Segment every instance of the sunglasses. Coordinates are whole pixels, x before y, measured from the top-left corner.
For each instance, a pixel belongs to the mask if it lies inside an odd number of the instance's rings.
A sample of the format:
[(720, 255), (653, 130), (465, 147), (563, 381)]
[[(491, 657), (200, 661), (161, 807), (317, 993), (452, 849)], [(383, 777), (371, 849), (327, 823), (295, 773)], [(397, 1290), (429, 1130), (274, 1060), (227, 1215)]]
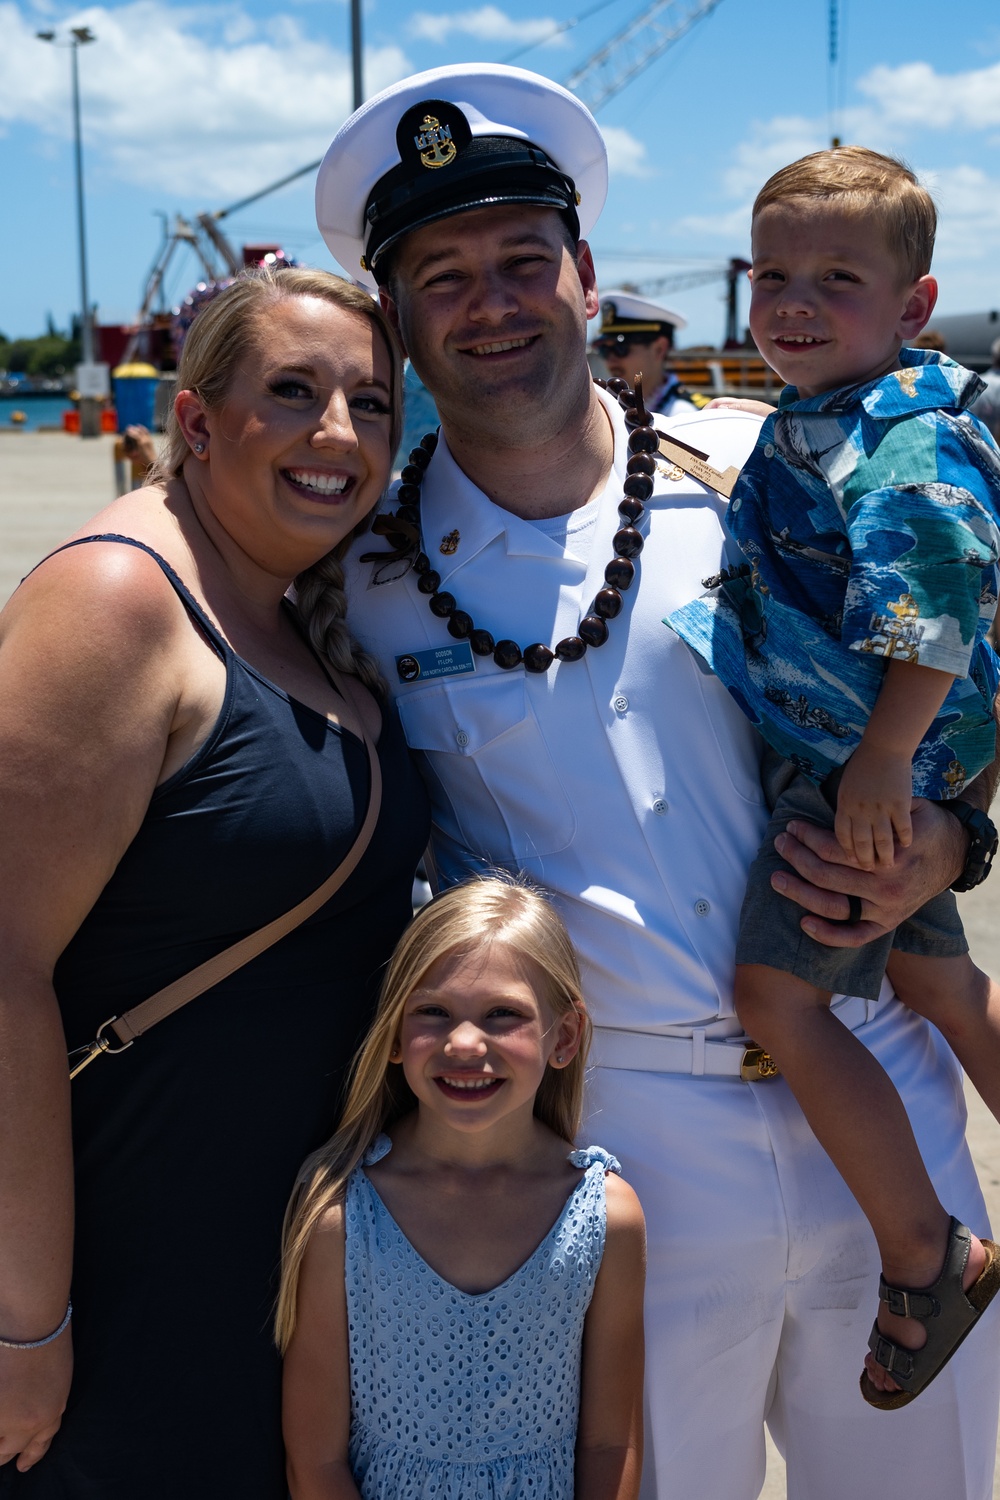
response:
[(637, 347), (641, 348), (648, 347), (658, 335), (641, 336), (609, 335), (595, 339), (593, 346), (596, 351), (603, 356), (609, 355), (627, 357)]

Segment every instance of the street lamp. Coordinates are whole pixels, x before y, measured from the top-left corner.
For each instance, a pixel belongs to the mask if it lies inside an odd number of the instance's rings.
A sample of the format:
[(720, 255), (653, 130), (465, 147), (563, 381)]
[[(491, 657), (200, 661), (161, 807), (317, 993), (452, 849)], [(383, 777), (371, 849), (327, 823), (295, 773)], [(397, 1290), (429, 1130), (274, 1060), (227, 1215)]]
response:
[(88, 26), (72, 27), (67, 39), (61, 42), (54, 30), (43, 30), (36, 32), (37, 39), (70, 49), (74, 135), (79, 267), (80, 275), (82, 361), (83, 371), (80, 383), (86, 387), (81, 393), (80, 410), (80, 436), (98, 436), (100, 428), (97, 384), (101, 383), (103, 373), (96, 376), (96, 386), (88, 385), (95, 377), (94, 342), (88, 283), (84, 207), (83, 173), (78, 54), (79, 48), (98, 39)]
[(364, 93), (362, 71), (362, 9), (361, 0), (351, 0), (352, 79), (353, 83), (353, 108), (356, 112), (364, 102)]

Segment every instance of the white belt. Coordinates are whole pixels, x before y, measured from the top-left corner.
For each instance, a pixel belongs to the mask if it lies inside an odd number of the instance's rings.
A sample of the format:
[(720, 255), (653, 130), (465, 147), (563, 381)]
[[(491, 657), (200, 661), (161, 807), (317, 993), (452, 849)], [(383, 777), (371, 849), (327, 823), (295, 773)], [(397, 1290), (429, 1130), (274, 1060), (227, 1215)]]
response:
[[(762, 1081), (779, 1076), (778, 1066), (770, 1055), (745, 1037), (717, 1040), (709, 1040), (704, 1031), (695, 1029), (690, 1036), (655, 1034), (595, 1026), (589, 1060), (592, 1065), (614, 1069), (734, 1078), (749, 1082)], [(851, 996), (834, 1007), (834, 1014), (852, 1031), (868, 1021), (875, 1003)]]

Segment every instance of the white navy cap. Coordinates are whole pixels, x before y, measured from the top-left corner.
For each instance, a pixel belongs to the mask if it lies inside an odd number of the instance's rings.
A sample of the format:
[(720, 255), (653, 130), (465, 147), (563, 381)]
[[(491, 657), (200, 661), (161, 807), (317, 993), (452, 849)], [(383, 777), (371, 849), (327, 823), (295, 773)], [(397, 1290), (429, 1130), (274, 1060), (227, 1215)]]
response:
[(606, 198), (608, 174), (606, 145), (591, 112), (566, 89), (542, 76), (508, 65), (473, 63), (434, 69), (402, 80), (365, 103), (338, 131), (320, 167), (316, 189), (317, 221), (325, 242), (343, 268), (374, 289), (386, 267), (385, 252), (406, 233), (442, 218), (474, 208), (506, 203), (551, 207), (561, 213), (575, 236), (585, 237), (596, 223)]
[(661, 335), (671, 336), (673, 328), (682, 329), (687, 326), (686, 318), (670, 308), (623, 290), (611, 290), (602, 296), (600, 329), (594, 341), (594, 347), (611, 351), (616, 342), (625, 342), (629, 337), (652, 340)]

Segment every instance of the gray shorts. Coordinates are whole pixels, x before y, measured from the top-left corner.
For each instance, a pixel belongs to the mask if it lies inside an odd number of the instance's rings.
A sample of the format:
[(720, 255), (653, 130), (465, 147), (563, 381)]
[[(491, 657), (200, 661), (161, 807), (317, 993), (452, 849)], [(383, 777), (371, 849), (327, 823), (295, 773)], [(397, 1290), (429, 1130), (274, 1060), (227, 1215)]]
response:
[(762, 783), (772, 815), (760, 849), (751, 868), (741, 914), (736, 958), (737, 964), (762, 964), (794, 975), (820, 989), (876, 1000), (891, 950), (939, 958), (960, 956), (969, 952), (954, 894), (949, 890), (929, 901), (896, 929), (860, 948), (831, 948), (809, 937), (799, 925), (804, 909), (771, 889), (770, 880), (773, 873), (792, 869), (774, 849), (774, 839), (795, 818), (833, 830), (835, 810), (821, 789), (775, 752), (767, 749), (762, 766)]

